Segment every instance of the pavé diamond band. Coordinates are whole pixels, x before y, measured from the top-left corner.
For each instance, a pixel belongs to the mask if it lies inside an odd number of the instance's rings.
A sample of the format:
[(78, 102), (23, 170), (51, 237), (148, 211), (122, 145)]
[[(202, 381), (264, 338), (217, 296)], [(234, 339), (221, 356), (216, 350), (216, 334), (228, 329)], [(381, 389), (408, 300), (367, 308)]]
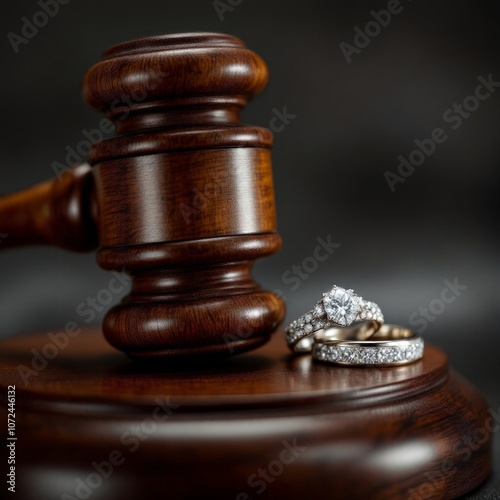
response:
[(355, 328), (356, 335), (359, 340), (367, 338), (380, 328), (384, 320), (380, 308), (375, 303), (364, 300), (355, 294), (353, 290), (346, 290), (334, 285), (331, 290), (323, 295), (323, 297), (312, 310), (299, 317), (296, 321), (292, 322), (285, 331), (286, 340), (290, 348), (296, 352), (311, 352), (315, 332), (332, 327), (347, 327), (355, 322), (364, 322)]
[(354, 329), (342, 329), (336, 328), (327, 330), (316, 336), (313, 348), (313, 359), (339, 365), (356, 366), (374, 365), (383, 366), (395, 366), (408, 364), (423, 358), (424, 344), (422, 338), (412, 331), (398, 326), (385, 324), (367, 340), (357, 338)]

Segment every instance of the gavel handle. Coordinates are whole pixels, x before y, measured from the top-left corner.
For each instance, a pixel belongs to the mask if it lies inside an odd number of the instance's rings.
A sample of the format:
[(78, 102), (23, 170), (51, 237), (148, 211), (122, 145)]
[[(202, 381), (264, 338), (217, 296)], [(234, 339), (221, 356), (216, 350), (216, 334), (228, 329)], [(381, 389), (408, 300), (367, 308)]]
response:
[(82, 252), (93, 250), (98, 246), (96, 205), (94, 195), (94, 181), (91, 167), (87, 164), (82, 164), (67, 171), (59, 178), (54, 179), (20, 192), (0, 198), (0, 250), (16, 246), (38, 244), (57, 246), (73, 251)]

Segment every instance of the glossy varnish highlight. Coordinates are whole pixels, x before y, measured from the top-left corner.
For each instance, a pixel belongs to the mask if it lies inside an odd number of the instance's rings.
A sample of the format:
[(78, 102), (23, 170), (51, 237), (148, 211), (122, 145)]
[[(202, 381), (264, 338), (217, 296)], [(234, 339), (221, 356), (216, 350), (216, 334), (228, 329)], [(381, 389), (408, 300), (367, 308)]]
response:
[(240, 125), (239, 111), (267, 84), (267, 69), (262, 59), (230, 35), (201, 33), (154, 37), (121, 44), (107, 51), (101, 61), (89, 70), (83, 82), (83, 94), (88, 103), (106, 114), (116, 124), (117, 136), (93, 145), (88, 157), (92, 169), (85, 165), (63, 174), (63, 178), (0, 200), (1, 228), (10, 235), (3, 247), (32, 243), (56, 244), (73, 250), (84, 251), (98, 247), (98, 262), (106, 269), (129, 272), (133, 279), (132, 292), (104, 319), (104, 333), (111, 344), (134, 357), (171, 357), (207, 354), (226, 355), (254, 348), (268, 340), (284, 318), (284, 304), (276, 295), (262, 290), (252, 279), (250, 272), (254, 259), (275, 253), (282, 244), (277, 232), (270, 153), (272, 134), (266, 129)]

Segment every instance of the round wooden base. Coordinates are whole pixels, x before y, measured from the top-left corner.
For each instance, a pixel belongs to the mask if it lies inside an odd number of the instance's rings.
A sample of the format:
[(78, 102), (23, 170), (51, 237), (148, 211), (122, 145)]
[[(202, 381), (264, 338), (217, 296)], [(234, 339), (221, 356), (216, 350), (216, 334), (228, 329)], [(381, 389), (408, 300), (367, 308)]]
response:
[[(74, 337), (35, 335), (2, 342), (0, 348), (2, 413), (6, 411), (7, 387), (15, 384), (15, 436), (16, 498), (24, 500), (79, 499), (133, 500), (151, 498), (192, 499), (323, 499), (443, 499), (454, 498), (478, 486), (489, 474), (491, 455), (491, 421), (486, 403), (476, 389), (448, 368), (446, 355), (434, 346), (427, 344), (424, 359), (411, 365), (391, 368), (341, 368), (313, 362), (309, 356), (290, 356), (281, 335), (254, 352), (230, 358), (213, 360), (185, 359), (176, 364), (170, 360), (139, 363), (114, 350), (104, 340), (100, 331), (85, 331)], [(2, 442), (6, 443), (6, 414), (2, 414)]]

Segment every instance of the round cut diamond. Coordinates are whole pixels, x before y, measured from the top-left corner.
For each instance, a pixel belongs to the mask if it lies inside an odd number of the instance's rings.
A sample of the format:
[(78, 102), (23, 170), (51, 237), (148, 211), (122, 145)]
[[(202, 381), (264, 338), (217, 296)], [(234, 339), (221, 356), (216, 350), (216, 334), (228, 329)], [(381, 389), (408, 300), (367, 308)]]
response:
[(358, 314), (360, 308), (359, 305), (359, 298), (353, 295), (344, 289), (340, 288), (335, 288), (323, 298), (323, 304), (328, 320), (342, 326), (349, 326), (354, 321)]
[(335, 346), (330, 346), (327, 352), (329, 359), (334, 361), (338, 359), (339, 355), (339, 352), (337, 347)]

